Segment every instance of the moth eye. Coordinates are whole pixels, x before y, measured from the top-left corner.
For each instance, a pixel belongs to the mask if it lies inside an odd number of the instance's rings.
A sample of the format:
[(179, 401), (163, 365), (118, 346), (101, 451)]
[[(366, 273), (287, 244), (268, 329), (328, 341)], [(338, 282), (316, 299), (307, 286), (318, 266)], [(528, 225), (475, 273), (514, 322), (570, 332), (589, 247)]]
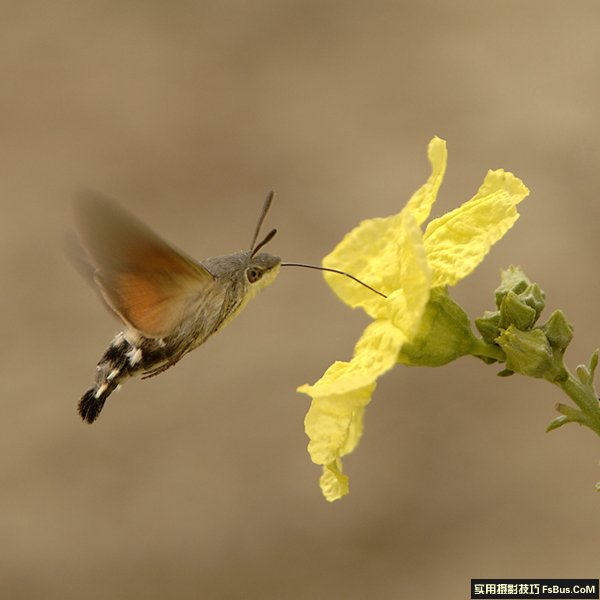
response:
[(252, 267), (246, 271), (248, 282), (253, 283), (257, 281), (262, 277), (263, 273), (260, 269)]

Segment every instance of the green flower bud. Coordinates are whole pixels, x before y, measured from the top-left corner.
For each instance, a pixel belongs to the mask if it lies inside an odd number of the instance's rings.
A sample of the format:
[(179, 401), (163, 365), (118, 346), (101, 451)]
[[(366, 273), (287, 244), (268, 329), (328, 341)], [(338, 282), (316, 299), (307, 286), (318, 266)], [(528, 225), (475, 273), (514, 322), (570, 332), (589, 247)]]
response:
[(599, 350), (595, 350), (591, 357), (588, 369), (590, 373), (592, 378), (593, 378), (599, 361)]
[(505, 329), (512, 325), (522, 331), (527, 331), (534, 325), (537, 317), (535, 309), (527, 305), (523, 300), (521, 295), (518, 295), (512, 291), (508, 291), (503, 298), (500, 307), (500, 328)]
[(546, 429), (546, 432), (550, 432), (556, 429), (557, 429), (565, 424), (572, 422), (566, 416), (562, 415), (558, 417), (557, 417), (550, 423)]
[(555, 310), (546, 323), (541, 328), (545, 334), (552, 348), (564, 352), (573, 338), (573, 326), (569, 323), (561, 310)]
[(565, 372), (561, 361), (557, 361), (546, 336), (542, 330), (537, 328), (529, 331), (521, 331), (511, 324), (496, 340), (506, 355), (506, 367), (512, 371), (525, 375), (548, 380), (554, 382), (560, 379)]
[(495, 340), (500, 334), (500, 317), (501, 319), (500, 311), (484, 311), (483, 317), (475, 318), (475, 325), (485, 342), (489, 344), (495, 344)]
[(399, 353), (398, 362), (409, 365), (430, 366), (434, 367), (446, 364), (462, 356), (470, 354), (477, 341), (472, 332), (470, 326), (469, 319), (463, 309), (448, 296), (446, 288), (433, 288), (420, 325), (419, 332), (412, 342), (404, 345)]
[(532, 283), (524, 291), (519, 294), (519, 296), (524, 303), (534, 309), (536, 313), (536, 320), (538, 319), (545, 306), (545, 295), (537, 283)]

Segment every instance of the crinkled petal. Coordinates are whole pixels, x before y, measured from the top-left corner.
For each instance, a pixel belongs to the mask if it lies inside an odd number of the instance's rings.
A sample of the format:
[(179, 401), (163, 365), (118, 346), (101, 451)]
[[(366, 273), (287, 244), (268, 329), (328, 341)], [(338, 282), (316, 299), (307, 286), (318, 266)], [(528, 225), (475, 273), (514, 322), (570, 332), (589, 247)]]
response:
[[(323, 259), (322, 263), (324, 267), (342, 270), (351, 274), (387, 296), (400, 285), (400, 270), (397, 258), (399, 240), (401, 236), (401, 214), (385, 218), (377, 218), (364, 221), (356, 228), (346, 235), (334, 251)], [(350, 279), (339, 275), (325, 272), (324, 276), (326, 281), (340, 299), (351, 307), (362, 307), (373, 319), (384, 310), (385, 299)]]
[(365, 373), (365, 381), (373, 382), (394, 366), (395, 358), (400, 348), (407, 341), (407, 336), (398, 328), (389, 321), (381, 320), (372, 323), (366, 327), (355, 347), (354, 356), (350, 363), (351, 367), (343, 375), (338, 382), (340, 391), (347, 387), (352, 390), (355, 386), (350, 386), (349, 381), (355, 372)]
[[(313, 398), (310, 408), (305, 418), (305, 431), (309, 439), (308, 450), (313, 462), (324, 466), (324, 472), (320, 482), (326, 499), (333, 500), (348, 492), (348, 477), (341, 474), (341, 457), (353, 451), (362, 436), (364, 409), (370, 401), (376, 386), (376, 378), (393, 367), (400, 349), (406, 338), (402, 332), (388, 321), (376, 321), (367, 327), (356, 346), (354, 358), (349, 362), (335, 362), (315, 385), (299, 387), (298, 391), (308, 394)], [(334, 470), (332, 464), (338, 466)]]
[(489, 171), (477, 194), (470, 200), (458, 208), (431, 222), (425, 231), (424, 240), (428, 263), (433, 273), (432, 286), (454, 285), (473, 271), (489, 251), (492, 245), (501, 239), (519, 217), (516, 206), (530, 193), (522, 181), (509, 172), (501, 170)]
[(322, 465), (328, 465), (354, 449), (362, 436), (364, 407), (370, 402), (375, 387), (375, 383), (342, 395), (314, 398), (305, 419), (305, 431), (310, 440), (308, 446), (308, 450), (313, 462)]
[(313, 385), (303, 385), (297, 390), (314, 398), (342, 395), (375, 383), (377, 378), (394, 366), (398, 352), (403, 344), (407, 339), (405, 334), (390, 322), (381, 320), (374, 322), (367, 326), (355, 347), (354, 355), (351, 361), (347, 362), (337, 361), (330, 366), (322, 377)]
[(393, 324), (401, 330), (409, 341), (415, 336), (428, 301), (431, 287), (431, 271), (428, 264), (421, 230), (417, 222), (409, 212), (403, 215), (403, 234), (398, 251), (398, 257), (402, 283), (401, 288), (391, 293), (387, 301), (388, 317)]
[(320, 486), (324, 496), (328, 501), (332, 502), (341, 498), (349, 493), (349, 484), (348, 477), (343, 474), (341, 460), (337, 460), (323, 467), (323, 472), (320, 481)]
[[(432, 173), (427, 182), (411, 198), (406, 206), (399, 214), (384, 218), (377, 218), (363, 221), (360, 225), (347, 234), (331, 253), (323, 259), (323, 266), (348, 272), (388, 296), (403, 283), (402, 262), (398, 257), (399, 247), (403, 242), (407, 221), (403, 216), (410, 214), (418, 226), (426, 219), (434, 202), (445, 171), (447, 154), (445, 142), (436, 136), (430, 143), (428, 149), (428, 156), (432, 166)], [(336, 274), (324, 273), (326, 281), (342, 301), (352, 307), (361, 307), (373, 318), (380, 318), (385, 311), (384, 299), (350, 279)]]
[(430, 142), (428, 146), (428, 157), (432, 170), (430, 177), (424, 185), (415, 192), (408, 202), (404, 210), (412, 214), (418, 225), (422, 225), (429, 216), (432, 206), (436, 199), (438, 191), (444, 176), (447, 164), (447, 154), (446, 141), (436, 136)]

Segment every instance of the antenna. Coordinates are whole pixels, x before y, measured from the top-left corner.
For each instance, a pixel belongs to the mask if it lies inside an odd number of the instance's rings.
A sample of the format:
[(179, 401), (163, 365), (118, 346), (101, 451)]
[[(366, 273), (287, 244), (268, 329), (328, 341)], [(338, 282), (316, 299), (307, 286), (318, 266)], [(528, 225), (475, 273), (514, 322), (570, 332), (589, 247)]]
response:
[(252, 257), (259, 248), (263, 246), (269, 241), (270, 241), (275, 234), (277, 230), (274, 230), (268, 234), (266, 238), (259, 245), (255, 247), (256, 241), (260, 232), (263, 223), (269, 210), (274, 196), (274, 192), (272, 190), (267, 196), (262, 209), (252, 241), (250, 249)]
[(312, 265), (300, 263), (281, 263), (281, 266), (288, 266), (301, 267), (324, 271), (330, 272), (338, 274), (343, 275), (353, 280), (368, 289), (384, 298), (387, 298), (387, 296), (381, 292), (365, 283), (356, 277), (346, 272), (340, 270)]
[(272, 239), (276, 235), (277, 231), (277, 229), (272, 229), (262, 241), (258, 244), (256, 246), (252, 251), (251, 256), (255, 256), (258, 251)]

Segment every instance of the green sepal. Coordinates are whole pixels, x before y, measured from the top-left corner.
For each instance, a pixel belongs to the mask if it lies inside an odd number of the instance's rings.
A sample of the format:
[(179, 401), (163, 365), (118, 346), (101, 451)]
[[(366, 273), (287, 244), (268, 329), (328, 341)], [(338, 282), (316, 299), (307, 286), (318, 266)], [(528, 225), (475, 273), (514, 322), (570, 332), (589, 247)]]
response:
[(473, 356), (483, 361), (485, 364), (490, 365), (499, 362), (499, 359), (494, 358), (487, 356), (483, 356), (475, 354)]
[(513, 375), (516, 373), (512, 370), (507, 368), (502, 370), (497, 373), (497, 376), (502, 377), (508, 377)]
[(546, 429), (546, 432), (550, 432), (557, 429), (562, 426), (570, 422), (572, 422), (566, 416), (562, 415), (557, 417), (550, 423)]
[(535, 309), (531, 307), (523, 300), (521, 296), (512, 291), (508, 291), (504, 296), (500, 306), (500, 328), (505, 329), (512, 325), (522, 331), (527, 331), (534, 325), (537, 318), (537, 314)]
[(475, 318), (474, 322), (477, 329), (486, 343), (490, 344), (494, 344), (496, 339), (500, 334), (500, 311), (484, 311), (483, 317)]
[(597, 348), (592, 355), (590, 359), (590, 361), (588, 369), (589, 370), (591, 379), (593, 380), (597, 366), (598, 366), (599, 358), (599, 351)]
[(505, 295), (510, 291), (518, 294), (524, 291), (530, 285), (530, 281), (520, 268), (512, 265), (507, 269), (501, 269), (501, 284), (495, 291), (496, 305), (499, 310)]
[[(535, 322), (545, 307), (545, 294), (537, 284), (532, 284), (528, 278), (519, 267), (512, 266), (505, 270), (501, 270), (501, 283), (495, 292), (496, 306), (500, 311), (507, 295), (510, 293), (517, 295), (522, 303), (535, 311)], [(503, 325), (506, 327), (511, 324), (511, 321), (504, 321)], [(533, 326), (532, 322), (529, 327)]]
[(527, 287), (525, 291), (519, 294), (519, 296), (524, 303), (534, 309), (536, 313), (536, 320), (538, 319), (545, 307), (545, 295), (537, 283), (532, 283)]
[(555, 349), (564, 352), (570, 343), (573, 337), (573, 326), (569, 323), (561, 310), (555, 310), (551, 315), (547, 321), (541, 328), (545, 334), (551, 346)]
[(578, 422), (580, 423), (585, 422), (585, 415), (579, 410), (570, 406), (560, 403), (556, 403), (555, 409), (570, 422)]
[(420, 325), (418, 334), (411, 342), (404, 345), (398, 356), (398, 362), (407, 365), (436, 367), (444, 365), (462, 356), (470, 354), (477, 341), (471, 330), (469, 319), (463, 309), (449, 297), (445, 288), (433, 288)]
[(556, 365), (552, 349), (542, 329), (534, 329), (530, 331), (521, 331), (511, 324), (496, 340), (506, 355), (506, 368), (520, 374), (555, 381), (563, 369)]
[(585, 365), (578, 365), (576, 368), (577, 377), (581, 383), (587, 386), (591, 385), (593, 383), (593, 379), (588, 369)]

